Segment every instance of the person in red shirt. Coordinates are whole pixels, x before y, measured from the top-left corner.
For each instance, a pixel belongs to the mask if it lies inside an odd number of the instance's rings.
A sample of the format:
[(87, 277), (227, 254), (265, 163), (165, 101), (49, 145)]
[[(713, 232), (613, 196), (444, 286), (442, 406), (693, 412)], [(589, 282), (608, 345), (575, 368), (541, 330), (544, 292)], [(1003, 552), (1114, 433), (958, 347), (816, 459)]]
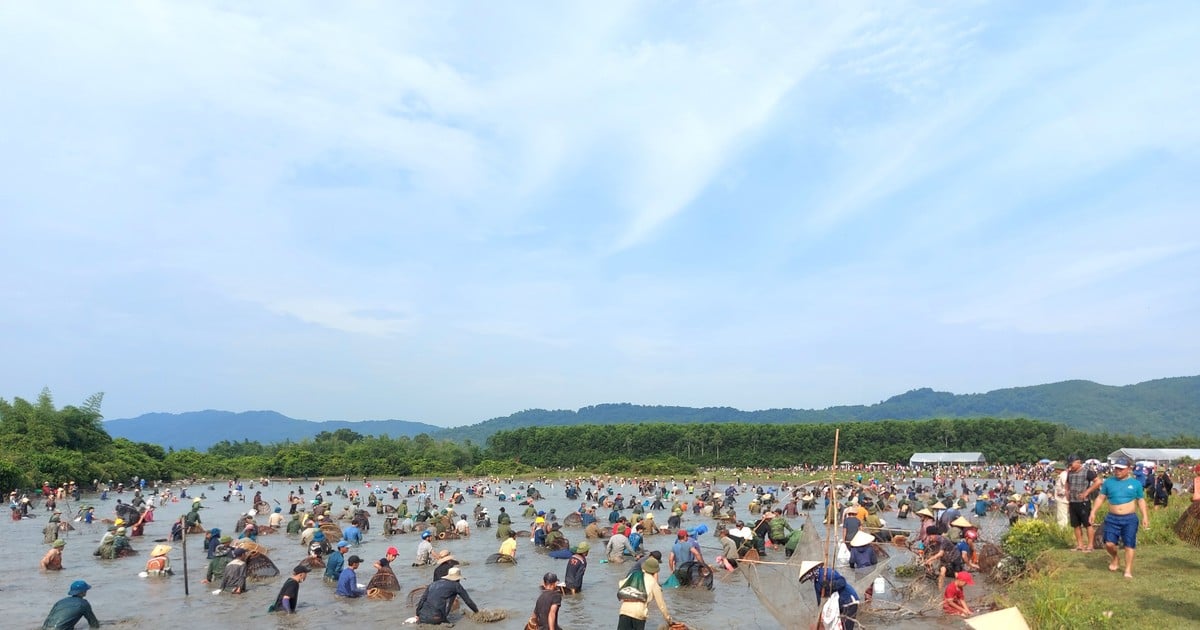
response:
[(954, 581), (948, 585), (944, 593), (943, 608), (944, 612), (951, 614), (966, 616), (970, 616), (972, 612), (966, 604), (964, 586), (969, 585), (974, 585), (973, 576), (965, 571), (956, 572)]

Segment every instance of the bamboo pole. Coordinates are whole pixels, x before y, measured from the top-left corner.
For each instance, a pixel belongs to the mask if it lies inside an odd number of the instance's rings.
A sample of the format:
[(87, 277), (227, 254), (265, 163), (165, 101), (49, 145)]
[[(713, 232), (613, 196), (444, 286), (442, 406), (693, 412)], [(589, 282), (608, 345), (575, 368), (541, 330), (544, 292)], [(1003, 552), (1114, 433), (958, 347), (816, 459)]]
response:
[[(830, 562), (830, 555), (831, 551), (837, 543), (837, 538), (840, 504), (836, 492), (836, 475), (838, 467), (838, 455), (840, 435), (840, 429), (835, 429), (835, 438), (833, 450), (833, 459), (831, 469), (829, 491), (829, 505), (832, 510), (832, 532), (827, 529), (827, 543), (824, 547), (823, 565), (827, 572), (831, 567)], [(831, 580), (823, 580), (822, 585), (822, 599), (829, 596), (828, 589), (831, 585)], [(821, 626), (821, 602), (818, 600), (817, 619), (817, 627)], [(833, 551), (833, 556), (836, 560), (836, 551)], [(821, 567), (814, 570), (820, 571)]]
[(182, 531), (183, 570), (183, 578), (185, 594), (185, 597), (190, 595), (189, 591), (188, 576), (187, 536), (187, 530), (188, 528), (185, 521)]

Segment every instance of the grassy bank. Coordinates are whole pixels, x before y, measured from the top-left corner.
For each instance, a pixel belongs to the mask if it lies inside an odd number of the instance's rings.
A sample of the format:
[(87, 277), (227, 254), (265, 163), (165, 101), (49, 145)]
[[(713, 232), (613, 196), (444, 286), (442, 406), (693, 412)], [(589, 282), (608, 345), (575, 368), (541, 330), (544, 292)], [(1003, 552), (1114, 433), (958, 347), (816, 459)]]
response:
[(1171, 529), (1187, 504), (1180, 498), (1169, 508), (1151, 513), (1151, 530), (1140, 532), (1133, 579), (1123, 578), (1123, 571), (1110, 572), (1107, 567), (1110, 557), (1101, 550), (1085, 553), (1062, 549), (1051, 549), (1039, 555), (1028, 574), (1011, 585), (1006, 594), (998, 598), (1003, 605), (1017, 605), (1034, 629), (1067, 629), (1101, 627), (1122, 628), (1200, 628), (1200, 603), (1195, 596), (1200, 590), (1200, 549), (1180, 542)]

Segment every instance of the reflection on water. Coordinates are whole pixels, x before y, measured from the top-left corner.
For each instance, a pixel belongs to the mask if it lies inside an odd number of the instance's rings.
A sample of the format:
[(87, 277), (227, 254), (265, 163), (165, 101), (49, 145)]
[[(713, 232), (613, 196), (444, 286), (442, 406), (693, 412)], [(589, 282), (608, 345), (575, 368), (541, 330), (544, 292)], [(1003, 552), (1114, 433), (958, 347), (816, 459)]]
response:
[[(189, 500), (158, 507), (155, 522), (147, 525), (145, 537), (132, 539), (139, 556), (106, 562), (91, 556), (107, 526), (74, 523), (77, 530), (65, 534), (64, 571), (44, 573), (37, 566), (46, 549), (40, 533), (48, 515), (39, 510), (38, 518), (16, 522), (5, 520), (2, 531), (8, 551), (0, 556), (0, 590), (4, 601), (5, 627), (36, 628), (73, 580), (84, 579), (94, 587), (88, 596), (100, 620), (126, 627), (170, 627), (183, 623), (187, 630), (248, 627), (333, 628), (347, 624), (397, 624), (413, 614), (402, 596), (390, 601), (342, 600), (314, 574), (300, 587), (300, 614), (289, 617), (266, 612), (284, 579), (305, 553), (297, 539), (282, 533), (259, 537), (283, 575), (266, 582), (252, 583), (245, 596), (211, 595), (212, 586), (200, 584), (206, 565), (202, 536), (190, 536), (187, 543), (189, 595), (184, 596), (183, 547), (177, 542), (169, 557), (177, 575), (163, 579), (138, 578), (155, 539), (166, 538), (173, 520), (187, 511)], [(463, 563), (464, 585), (480, 608), (508, 610), (507, 620), (485, 624), (455, 618), (456, 628), (521, 629), (532, 611), (543, 572), (555, 571), (562, 577), (566, 563), (533, 550), (528, 537), (519, 537), (519, 565), (487, 565), (484, 560), (499, 547), (493, 529), (475, 529), (470, 538), (440, 542), (435, 546), (449, 549)], [(665, 591), (669, 610), (678, 619), (700, 630), (778, 628), (782, 626), (760, 603), (744, 575), (719, 571), (715, 590), (670, 589)], [(629, 565), (602, 563), (603, 553), (597, 544), (590, 555), (583, 594), (565, 596), (561, 620), (564, 628), (610, 628), (616, 626), (618, 605), (614, 587)], [(358, 582), (367, 583), (374, 571), (371, 564), (393, 545), (401, 551), (394, 568), (404, 593), (431, 580), (432, 569), (410, 567), (419, 538), (414, 533), (382, 537), (382, 517), (370, 509), (371, 527), (362, 546), (352, 551), (364, 558)], [(250, 508), (249, 503), (220, 501), (226, 489), (222, 483), (214, 492), (197, 485), (188, 489), (190, 495), (208, 494), (202, 516), (206, 528), (218, 527), (231, 535), (239, 514)], [(871, 628), (961, 628), (961, 621), (935, 616), (904, 621), (872, 618)], [(538, 484), (546, 499), (538, 503), (541, 509), (555, 508), (561, 519), (580, 504), (563, 497), (561, 483), (552, 488)], [(713, 520), (687, 514), (685, 527), (707, 522), (711, 532), (699, 539), (710, 562), (719, 551)], [(517, 528), (528, 527), (522, 507), (490, 497), (481, 501), (495, 517), (501, 504), (507, 506)], [(778, 587), (779, 597), (814, 598), (810, 584)], [(285, 501), (289, 488), (280, 483), (259, 489), (268, 502)], [(85, 495), (84, 502), (97, 506), (97, 516), (111, 518), (116, 494), (106, 502)], [(672, 536), (647, 536), (646, 548), (669, 554)], [(1004, 522), (991, 516), (984, 523), (984, 537), (995, 539)], [(883, 515), (892, 527), (911, 530), (916, 521), (896, 519), (894, 514)], [(563, 528), (572, 545), (583, 538), (582, 528)], [(784, 562), (782, 550), (772, 550), (764, 560)], [(808, 628), (814, 616), (782, 627)], [(662, 621), (653, 607), (648, 627), (656, 628)], [(348, 502), (334, 496), (335, 515)], [(891, 564), (905, 561), (901, 552), (895, 552)], [(470, 498), (461, 508), (469, 512), (476, 500)], [(73, 514), (75, 504), (63, 508), (65, 516)], [(665, 523), (667, 514), (656, 514), (659, 522)], [(901, 583), (887, 571), (891, 583)], [(632, 488), (615, 488), (628, 495)]]

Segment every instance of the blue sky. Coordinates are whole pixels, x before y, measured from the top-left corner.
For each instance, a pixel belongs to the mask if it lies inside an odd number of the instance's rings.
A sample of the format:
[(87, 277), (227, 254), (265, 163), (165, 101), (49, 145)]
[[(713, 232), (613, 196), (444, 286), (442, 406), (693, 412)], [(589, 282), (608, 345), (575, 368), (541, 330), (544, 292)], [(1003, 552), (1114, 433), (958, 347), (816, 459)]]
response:
[(0, 4), (0, 141), (0, 328), (4, 333), (0, 396), (32, 398), (46, 385), (64, 405), (103, 390), (109, 419), (157, 411), (272, 409), (304, 419), (410, 419), (453, 427), (529, 408), (573, 408), (605, 402), (765, 408), (871, 403), (918, 386), (964, 393), (1079, 378), (1115, 385), (1200, 372), (1200, 41), (1196, 3), (888, 3), (348, 3), (165, 3), (49, 5), (13, 2)]

